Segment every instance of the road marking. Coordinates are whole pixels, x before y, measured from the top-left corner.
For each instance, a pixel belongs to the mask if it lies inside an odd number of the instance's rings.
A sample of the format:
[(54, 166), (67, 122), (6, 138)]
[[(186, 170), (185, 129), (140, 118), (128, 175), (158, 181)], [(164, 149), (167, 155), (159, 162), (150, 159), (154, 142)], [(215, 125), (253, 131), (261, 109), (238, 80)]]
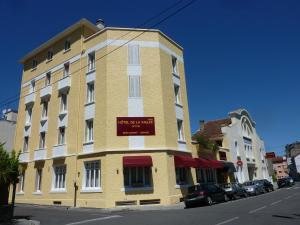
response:
[(251, 214), (263, 209), (267, 207), (266, 206), (262, 206), (262, 207), (249, 211), (249, 214)]
[(223, 221), (217, 224), (214, 225), (220, 225), (228, 223), (233, 221), (239, 219), (239, 217), (233, 217), (233, 218)]
[(292, 198), (292, 194), (291, 196), (288, 196), (283, 199), (288, 199)]
[(97, 218), (86, 220), (76, 222), (65, 224), (66, 225), (73, 225), (82, 224), (90, 222), (105, 220), (116, 218), (123, 217), (119, 215), (113, 215), (111, 216)]
[(279, 200), (277, 201), (276, 201), (270, 204), (272, 206), (277, 204), (281, 202), (283, 200)]

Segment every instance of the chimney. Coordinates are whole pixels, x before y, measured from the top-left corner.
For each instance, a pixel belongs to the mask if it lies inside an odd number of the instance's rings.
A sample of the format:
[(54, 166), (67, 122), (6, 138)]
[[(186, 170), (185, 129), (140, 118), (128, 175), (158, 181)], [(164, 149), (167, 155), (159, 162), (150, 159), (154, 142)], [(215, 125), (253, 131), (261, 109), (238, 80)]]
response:
[(100, 29), (104, 29), (105, 25), (104, 20), (100, 19), (99, 18), (96, 22), (96, 26)]
[(200, 128), (199, 126), (200, 130), (203, 130), (205, 125), (205, 120), (200, 120), (199, 122)]

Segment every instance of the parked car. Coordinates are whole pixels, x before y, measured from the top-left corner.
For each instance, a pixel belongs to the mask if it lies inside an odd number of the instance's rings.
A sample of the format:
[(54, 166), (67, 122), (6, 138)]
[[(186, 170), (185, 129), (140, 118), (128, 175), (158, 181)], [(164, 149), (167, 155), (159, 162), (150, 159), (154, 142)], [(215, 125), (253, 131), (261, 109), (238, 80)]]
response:
[(248, 194), (246, 190), (241, 184), (237, 183), (227, 183), (227, 184), (220, 185), (224, 190), (229, 198), (232, 199), (236, 199), (242, 197), (248, 197)]
[(261, 179), (263, 180), (258, 180), (258, 182), (259, 182), (263, 185), (266, 192), (274, 191), (274, 188), (272, 183), (265, 179)]
[(265, 191), (263, 185), (256, 181), (249, 181), (244, 183), (243, 182), (243, 186), (246, 190), (249, 195), (257, 195), (261, 193), (264, 193)]
[(189, 187), (188, 190), (188, 194), (185, 196), (184, 201), (186, 208), (202, 203), (209, 205), (212, 205), (213, 203), (226, 201), (230, 200), (226, 193), (223, 189), (213, 184), (201, 184), (199, 185), (194, 185)]
[(284, 177), (286, 178), (282, 178), (277, 181), (278, 188), (285, 187), (285, 186), (289, 186), (289, 187), (293, 185), (294, 185), (295, 182), (294, 181), (291, 177)]

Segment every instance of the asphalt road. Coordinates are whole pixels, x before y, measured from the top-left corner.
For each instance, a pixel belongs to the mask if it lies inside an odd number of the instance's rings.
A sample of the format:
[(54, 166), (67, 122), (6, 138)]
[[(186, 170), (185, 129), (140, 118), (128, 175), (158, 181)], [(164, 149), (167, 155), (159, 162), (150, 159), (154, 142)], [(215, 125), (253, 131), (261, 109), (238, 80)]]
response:
[(300, 225), (300, 182), (293, 187), (280, 189), (270, 193), (215, 205), (184, 209), (182, 204), (170, 208), (158, 207), (154, 210), (144, 210), (114, 211), (112, 212), (94, 209), (68, 209), (61, 207), (47, 207), (24, 205), (18, 205), (15, 210), (16, 216), (23, 217), (27, 217), (31, 219), (41, 221), (41, 225), (75, 225), (79, 224), (90, 225), (99, 225), (103, 224), (108, 225), (183, 225), (221, 225), (225, 224), (232, 225), (287, 225), (291, 224)]

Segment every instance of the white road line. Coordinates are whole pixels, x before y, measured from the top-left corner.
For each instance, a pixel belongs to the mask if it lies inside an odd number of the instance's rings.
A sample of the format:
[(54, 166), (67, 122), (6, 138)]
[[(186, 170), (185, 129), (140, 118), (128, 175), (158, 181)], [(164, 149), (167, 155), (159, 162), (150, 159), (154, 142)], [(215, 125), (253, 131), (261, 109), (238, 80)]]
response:
[(283, 200), (279, 200), (277, 201), (276, 201), (270, 204), (272, 206), (277, 204), (281, 202)]
[(111, 216), (97, 218), (86, 220), (76, 222), (65, 224), (66, 225), (74, 225), (87, 223), (97, 221), (106, 220), (116, 218), (123, 217), (119, 215), (113, 215)]
[(262, 207), (249, 211), (249, 214), (251, 214), (263, 209), (267, 207), (266, 206), (262, 206)]
[(214, 225), (220, 225), (228, 223), (233, 221), (239, 219), (239, 217), (233, 217), (233, 218), (223, 221), (217, 224)]

